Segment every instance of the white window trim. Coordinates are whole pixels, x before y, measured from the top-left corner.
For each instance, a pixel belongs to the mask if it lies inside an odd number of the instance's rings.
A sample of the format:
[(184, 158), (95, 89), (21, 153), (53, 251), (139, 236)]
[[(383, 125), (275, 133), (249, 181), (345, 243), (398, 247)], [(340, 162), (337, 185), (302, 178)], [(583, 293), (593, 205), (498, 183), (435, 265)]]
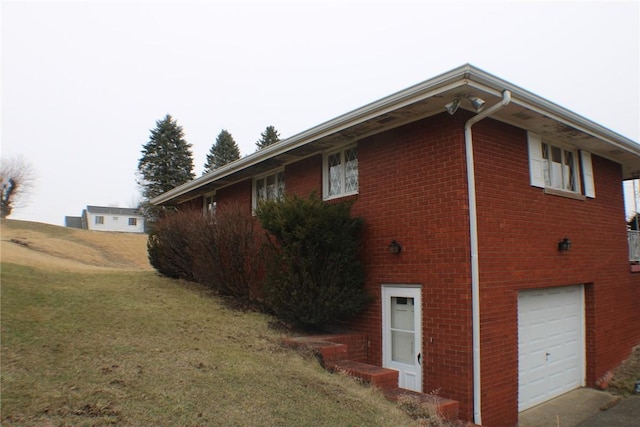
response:
[(542, 156), (542, 146), (543, 142), (541, 136), (532, 132), (527, 132), (528, 142), (529, 165), (530, 175), (530, 182), (531, 186), (542, 188), (550, 194), (556, 194), (563, 193), (577, 195), (583, 195), (589, 198), (595, 198), (595, 189), (593, 169), (590, 153), (583, 150), (578, 150), (565, 144), (558, 143), (553, 141), (544, 141), (547, 145), (555, 146), (573, 152), (575, 157), (574, 162), (576, 181), (576, 191), (555, 188), (546, 185), (545, 179), (544, 166), (546, 161)]
[[(270, 170), (269, 172), (254, 176), (252, 180), (252, 211), (254, 212), (257, 207), (256, 188), (256, 182), (260, 180), (264, 179), (269, 176), (274, 175), (277, 177), (279, 173), (284, 173), (285, 171), (284, 166), (276, 169)], [(285, 176), (285, 193), (286, 191), (286, 174)], [(278, 184), (276, 181), (276, 187)]]
[[(328, 160), (330, 156), (340, 152), (341, 156), (341, 159), (344, 163), (344, 154), (347, 150), (354, 149), (358, 149), (357, 144), (352, 144), (337, 150), (328, 151), (323, 154), (323, 164), (322, 168), (323, 178), (323, 200), (330, 200), (355, 195), (359, 193), (359, 152), (358, 155), (358, 187), (356, 190), (348, 192), (343, 192), (333, 195), (329, 195), (329, 171)], [(345, 188), (344, 175), (343, 177), (342, 188)]]

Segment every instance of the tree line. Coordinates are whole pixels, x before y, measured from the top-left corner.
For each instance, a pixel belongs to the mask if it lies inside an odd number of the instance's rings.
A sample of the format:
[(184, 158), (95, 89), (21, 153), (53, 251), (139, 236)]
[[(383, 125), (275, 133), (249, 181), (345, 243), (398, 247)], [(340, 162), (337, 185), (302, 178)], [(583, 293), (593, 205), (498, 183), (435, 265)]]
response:
[[(142, 213), (152, 222), (159, 217), (161, 210), (150, 205), (150, 200), (170, 190), (195, 178), (192, 145), (185, 140), (183, 129), (171, 115), (167, 114), (163, 119), (156, 121), (156, 127), (150, 130), (149, 141), (143, 145), (138, 165), (137, 183), (141, 187), (142, 201), (139, 207)], [(15, 207), (19, 207), (19, 202), (24, 200), (34, 186), (35, 174), (30, 164), (20, 157), (10, 159), (0, 158), (0, 218), (5, 218), (10, 215)], [(229, 132), (223, 128), (207, 154), (203, 174), (211, 172), (231, 162), (239, 159), (241, 155), (239, 147)], [(279, 134), (275, 127), (270, 125), (261, 134), (255, 145), (257, 151), (281, 140)]]
[[(150, 205), (150, 200), (170, 190), (195, 178), (192, 145), (185, 140), (183, 129), (171, 115), (167, 114), (163, 119), (156, 121), (156, 127), (151, 129), (149, 139), (143, 146), (138, 164), (138, 184), (141, 188), (143, 200), (140, 207), (148, 220), (152, 222), (160, 216), (160, 210)], [(203, 174), (209, 173), (227, 164), (239, 159), (241, 155), (239, 147), (228, 130), (222, 129), (206, 156)], [(281, 140), (275, 127), (270, 125), (261, 133), (260, 138), (255, 144), (257, 151)]]

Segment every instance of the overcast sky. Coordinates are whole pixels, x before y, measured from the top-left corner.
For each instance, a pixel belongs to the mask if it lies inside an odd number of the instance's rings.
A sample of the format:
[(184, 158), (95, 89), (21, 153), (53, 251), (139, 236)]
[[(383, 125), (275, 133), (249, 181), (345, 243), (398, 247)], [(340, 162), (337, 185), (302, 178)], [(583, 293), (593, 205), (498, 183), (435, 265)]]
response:
[(201, 176), (206, 154), (222, 129), (230, 131), (244, 156), (255, 151), (255, 143), (266, 126), (274, 125), (284, 139), (370, 102), (464, 64), (469, 63), (573, 111), (631, 139), (640, 141), (640, 10), (638, 1), (566, 2), (352, 1), (312, 2), (202, 1), (198, 2), (92, 1), (53, 2), (2, 1), (2, 158), (21, 155), (33, 168), (39, 177), (27, 205), (9, 217), (63, 225), (65, 215), (79, 216), (86, 205), (134, 207), (141, 197), (136, 181), (137, 161), (156, 121), (170, 113), (184, 129), (186, 140), (193, 145), (195, 174)]

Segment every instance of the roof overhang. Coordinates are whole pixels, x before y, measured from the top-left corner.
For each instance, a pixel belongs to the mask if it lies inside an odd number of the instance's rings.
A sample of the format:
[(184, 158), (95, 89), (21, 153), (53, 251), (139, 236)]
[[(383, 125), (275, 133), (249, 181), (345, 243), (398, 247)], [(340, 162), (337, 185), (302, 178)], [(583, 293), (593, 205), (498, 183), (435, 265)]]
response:
[[(468, 64), (460, 67), (371, 103), (274, 144), (164, 193), (150, 201), (153, 205), (175, 205), (183, 203), (201, 194), (213, 191), (275, 168), (326, 150), (334, 146), (355, 141), (415, 121), (444, 112), (444, 105), (457, 98), (473, 95), (484, 99), (489, 106), (500, 101), (504, 90), (511, 91), (511, 103), (490, 117), (529, 131), (533, 131), (553, 140), (571, 145), (577, 149), (582, 149), (622, 164), (623, 179), (640, 178), (640, 146), (635, 142), (543, 98)], [(463, 102), (460, 108), (466, 108)]]

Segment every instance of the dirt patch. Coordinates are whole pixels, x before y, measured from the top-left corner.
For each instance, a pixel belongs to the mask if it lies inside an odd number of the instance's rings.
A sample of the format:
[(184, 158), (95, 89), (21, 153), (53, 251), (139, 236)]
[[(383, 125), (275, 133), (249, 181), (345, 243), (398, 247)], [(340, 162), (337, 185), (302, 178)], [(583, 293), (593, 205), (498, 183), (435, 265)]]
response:
[(609, 391), (623, 395), (633, 394), (636, 388), (636, 383), (640, 381), (640, 345), (634, 348), (630, 357), (626, 360), (617, 368), (613, 371), (613, 377), (609, 383)]

